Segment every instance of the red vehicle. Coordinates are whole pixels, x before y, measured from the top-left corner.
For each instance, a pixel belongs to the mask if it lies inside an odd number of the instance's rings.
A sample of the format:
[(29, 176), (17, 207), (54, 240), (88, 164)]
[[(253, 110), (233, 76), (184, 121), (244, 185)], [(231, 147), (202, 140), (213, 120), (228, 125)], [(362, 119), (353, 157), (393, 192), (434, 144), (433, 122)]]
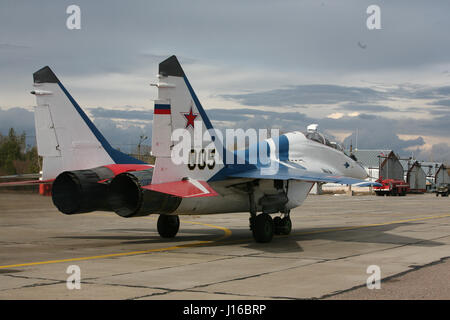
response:
[(374, 191), (375, 191), (377, 196), (405, 196), (406, 194), (409, 190), (409, 184), (402, 180), (391, 179), (387, 179), (383, 180), (382, 177), (375, 181), (382, 184), (382, 186), (380, 187), (374, 187)]

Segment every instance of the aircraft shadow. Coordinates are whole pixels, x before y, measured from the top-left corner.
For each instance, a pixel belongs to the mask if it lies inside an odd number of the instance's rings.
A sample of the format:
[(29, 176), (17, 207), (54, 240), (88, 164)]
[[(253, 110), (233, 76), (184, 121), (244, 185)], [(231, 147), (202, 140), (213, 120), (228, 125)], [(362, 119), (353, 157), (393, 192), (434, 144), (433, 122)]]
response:
[[(184, 229), (180, 228), (179, 234), (174, 238), (161, 238), (155, 229), (147, 228), (133, 228), (129, 229), (103, 229), (98, 231), (104, 232), (117, 233), (121, 233), (123, 234), (105, 235), (64, 236), (52, 237), (56, 239), (69, 239), (92, 240), (122, 240), (121, 244), (150, 244), (169, 243), (191, 241), (209, 241), (219, 237), (222, 231), (218, 230), (196, 229)], [(136, 235), (136, 233), (145, 233), (145, 235)]]
[(308, 229), (294, 229), (289, 236), (283, 236), (275, 237), (269, 245), (253, 242), (249, 242), (245, 245), (249, 248), (273, 253), (300, 252), (304, 251), (301, 246), (302, 241), (319, 240), (327, 240), (339, 242), (345, 242), (368, 243), (381, 244), (406, 245), (422, 247), (433, 247), (445, 245), (445, 243), (395, 234), (389, 232), (401, 226), (424, 224), (422, 223), (400, 223), (391, 225), (367, 227), (344, 230), (335, 230), (337, 229), (350, 227), (349, 226), (339, 227), (332, 227)]
[[(389, 232), (401, 226), (424, 224), (415, 222), (416, 223), (402, 223), (390, 225), (367, 227), (344, 230), (335, 230), (342, 228), (347, 228), (350, 226), (337, 226), (320, 228), (304, 229), (293, 229), (291, 234), (287, 236), (274, 236), (272, 242), (268, 243), (256, 243), (252, 238), (251, 231), (243, 228), (232, 230), (232, 236), (217, 242), (213, 241), (218, 238), (223, 234), (220, 230), (197, 228), (189, 228), (185, 229), (181, 228), (179, 234), (174, 239), (164, 239), (159, 236), (156, 230), (151, 228), (109, 229), (101, 229), (100, 232), (106, 232), (117, 233), (113, 235), (96, 235), (68, 236), (52, 237), (58, 239), (104, 240), (119, 241), (121, 245), (134, 244), (157, 244), (182, 242), (189, 241), (209, 241), (213, 240), (208, 246), (228, 246), (234, 244), (241, 244), (250, 249), (273, 253), (301, 252), (304, 251), (301, 245), (302, 241), (319, 240), (327, 240), (341, 242), (374, 243), (382, 244), (405, 245), (424, 247), (433, 247), (445, 244), (440, 242), (395, 234)], [(141, 233), (141, 235), (136, 235), (136, 233)]]

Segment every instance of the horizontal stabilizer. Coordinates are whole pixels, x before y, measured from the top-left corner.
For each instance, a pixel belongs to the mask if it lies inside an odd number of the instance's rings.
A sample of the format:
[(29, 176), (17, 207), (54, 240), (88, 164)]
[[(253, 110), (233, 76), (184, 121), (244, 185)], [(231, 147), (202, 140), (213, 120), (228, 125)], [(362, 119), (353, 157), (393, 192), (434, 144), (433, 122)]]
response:
[(4, 187), (21, 186), (29, 185), (44, 184), (51, 184), (56, 179), (50, 179), (48, 180), (36, 180), (24, 181), (20, 181), (8, 182), (0, 183), (0, 187)]
[(158, 184), (152, 184), (142, 187), (142, 188), (162, 193), (170, 194), (176, 196), (184, 198), (202, 197), (213, 196), (218, 196), (217, 192), (210, 187), (207, 182), (203, 181), (195, 180), (191, 179), (181, 180), (182, 181), (164, 183)]
[(31, 173), (29, 174), (19, 174), (3, 176), (0, 176), (0, 179), (38, 179), (42, 176), (41, 175), (40, 173)]

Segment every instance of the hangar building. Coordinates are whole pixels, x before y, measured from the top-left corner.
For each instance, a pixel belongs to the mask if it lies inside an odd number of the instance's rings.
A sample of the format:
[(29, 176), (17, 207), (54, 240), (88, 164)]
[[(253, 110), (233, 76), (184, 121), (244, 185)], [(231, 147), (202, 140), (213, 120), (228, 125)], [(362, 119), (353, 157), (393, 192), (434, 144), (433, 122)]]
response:
[(447, 167), (443, 164), (442, 164), (437, 171), (435, 177), (435, 182), (436, 186), (438, 186), (442, 183), (450, 183), (450, 167)]
[(410, 192), (415, 193), (422, 193), (426, 192), (426, 174), (421, 165), (418, 161), (414, 161), (412, 164), (408, 161), (408, 167), (409, 167), (406, 174), (406, 180), (410, 186)]
[(404, 180), (404, 169), (402, 165), (398, 156), (392, 151), (386, 156), (380, 155), (379, 157), (381, 162), (379, 176), (385, 179), (389, 179)]

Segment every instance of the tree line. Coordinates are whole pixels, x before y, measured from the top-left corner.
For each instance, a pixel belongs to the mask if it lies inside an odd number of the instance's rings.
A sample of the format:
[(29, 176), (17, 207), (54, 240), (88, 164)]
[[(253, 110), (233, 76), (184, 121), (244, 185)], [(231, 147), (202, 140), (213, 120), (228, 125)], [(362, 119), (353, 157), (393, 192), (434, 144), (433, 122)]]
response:
[(8, 134), (4, 136), (5, 135), (0, 134), (0, 175), (8, 175), (32, 173), (36, 173), (40, 172), (41, 162), (38, 155), (36, 146), (32, 147), (26, 145), (26, 133), (17, 134), (14, 128), (10, 128)]

